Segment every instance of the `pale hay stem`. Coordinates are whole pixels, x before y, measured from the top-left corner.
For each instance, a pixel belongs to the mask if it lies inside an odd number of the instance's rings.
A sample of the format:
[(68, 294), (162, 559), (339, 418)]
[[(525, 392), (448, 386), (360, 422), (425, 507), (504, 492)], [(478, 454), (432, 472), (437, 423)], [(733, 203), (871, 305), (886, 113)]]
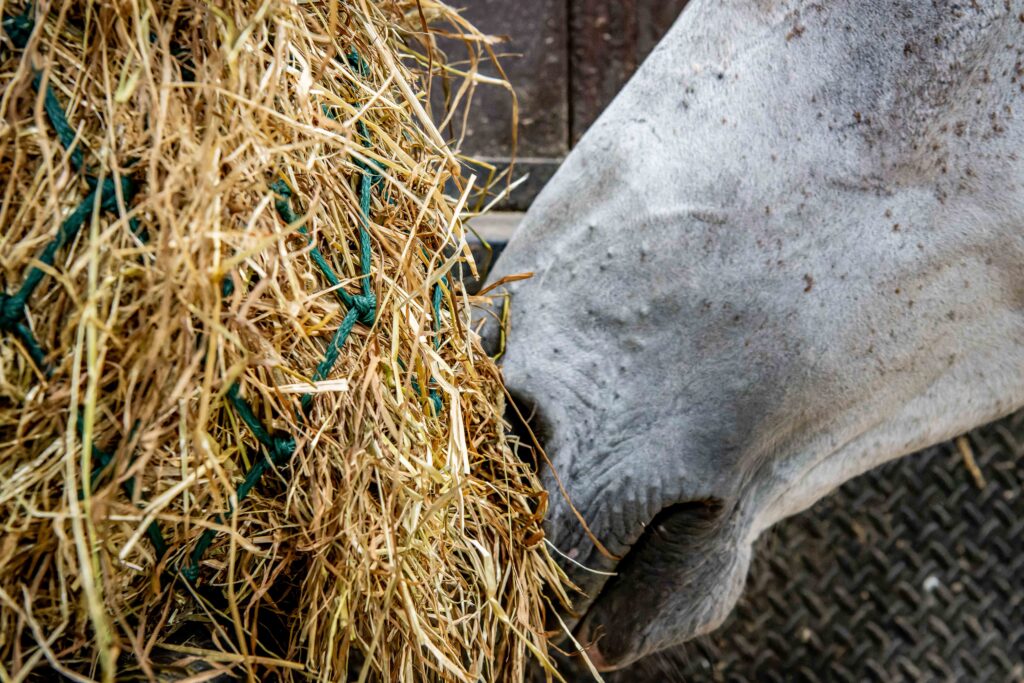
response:
[(306, 382), (282, 385), (278, 385), (277, 390), (285, 394), (301, 394), (343, 393), (349, 391), (349, 380), (343, 378), (334, 380), (325, 380), (317, 382)]

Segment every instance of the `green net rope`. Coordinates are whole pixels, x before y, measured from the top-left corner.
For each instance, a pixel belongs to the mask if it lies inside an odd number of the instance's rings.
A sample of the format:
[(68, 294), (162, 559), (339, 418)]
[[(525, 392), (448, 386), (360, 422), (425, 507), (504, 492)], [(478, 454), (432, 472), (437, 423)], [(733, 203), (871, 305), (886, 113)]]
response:
[[(68, 162), (75, 171), (83, 175), (89, 191), (83, 199), (61, 224), (55, 237), (47, 245), (37, 259), (42, 264), (52, 266), (60, 249), (76, 238), (98, 204), (100, 212), (121, 216), (121, 203), (118, 199), (118, 188), (125, 207), (129, 204), (137, 191), (137, 185), (130, 176), (99, 178), (86, 167), (83, 150), (76, 143), (76, 134), (66, 117), (64, 110), (49, 84), (43, 85), (42, 73), (37, 70), (33, 74), (32, 86), (37, 93), (43, 88), (44, 112), (68, 155)], [(47, 378), (52, 376), (54, 369), (46, 360), (47, 354), (27, 323), (27, 306), (34, 293), (45, 277), (45, 272), (39, 266), (32, 266), (28, 271), (22, 284), (14, 293), (0, 292), (0, 330), (13, 336), (19, 341), (39, 371)], [(34, 25), (31, 6), (24, 14), (3, 18), (3, 27), (15, 49), (24, 49), (30, 39)], [(90, 481), (96, 479), (113, 460), (113, 453), (92, 443), (91, 450), (99, 466), (90, 474)], [(153, 521), (146, 529), (158, 558), (167, 552), (167, 544), (157, 524)], [(137, 217), (129, 219), (129, 227), (142, 239), (147, 238), (140, 229)], [(134, 480), (127, 480), (121, 485), (130, 499), (134, 493)], [(83, 434), (82, 416), (78, 415), (76, 422), (79, 435)]]

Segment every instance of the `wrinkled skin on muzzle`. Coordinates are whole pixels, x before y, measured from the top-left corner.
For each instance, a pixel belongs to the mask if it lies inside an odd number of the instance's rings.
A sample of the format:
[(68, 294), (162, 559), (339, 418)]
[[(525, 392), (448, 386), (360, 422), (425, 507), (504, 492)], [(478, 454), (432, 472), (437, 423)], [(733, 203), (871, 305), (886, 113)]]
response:
[(1008, 413), (1024, 404), (1024, 141), (1021, 56), (1024, 43), (1019, 4), (863, 0), (847, 3), (694, 0), (642, 68), (576, 148), (533, 206), (490, 279), (532, 270), (535, 277), (509, 286), (510, 324), (503, 363), (507, 386), (536, 416), (551, 465), (542, 471), (552, 502), (545, 530), (583, 593), (567, 623), (601, 666), (611, 668), (712, 629), (726, 617), (742, 588), (754, 539), (775, 521), (805, 508), (853, 475)]

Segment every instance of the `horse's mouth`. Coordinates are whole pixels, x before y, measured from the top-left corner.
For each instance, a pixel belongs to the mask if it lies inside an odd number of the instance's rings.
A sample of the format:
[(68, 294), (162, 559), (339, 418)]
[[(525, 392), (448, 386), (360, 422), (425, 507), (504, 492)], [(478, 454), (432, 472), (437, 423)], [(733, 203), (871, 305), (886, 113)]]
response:
[[(650, 619), (654, 620), (656, 607), (649, 598), (660, 589), (649, 582), (647, 557), (660, 555), (667, 545), (677, 553), (685, 553), (696, 564), (690, 570), (698, 574), (705, 546), (727, 518), (727, 511), (722, 501), (711, 497), (669, 505), (654, 517), (637, 540), (612, 567), (589, 571), (603, 579), (578, 607), (579, 611), (572, 614), (560, 614), (550, 625), (564, 635), (555, 639), (559, 647), (573, 654), (584, 667), (584, 655), (598, 671), (612, 671), (630, 665), (646, 651), (643, 630), (621, 628), (623, 620), (643, 624), (642, 611), (651, 610)], [(587, 574), (589, 570), (573, 565), (577, 577)], [(566, 628), (572, 632), (572, 639), (565, 636)], [(632, 595), (639, 597), (636, 601), (623, 598)]]

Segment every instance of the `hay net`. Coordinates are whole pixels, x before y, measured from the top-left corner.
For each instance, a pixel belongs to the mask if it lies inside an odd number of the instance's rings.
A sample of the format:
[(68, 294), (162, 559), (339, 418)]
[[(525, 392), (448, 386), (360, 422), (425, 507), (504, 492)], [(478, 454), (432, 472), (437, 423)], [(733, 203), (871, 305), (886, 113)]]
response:
[[(471, 96), (489, 42), (446, 5), (428, 1), (52, 1), (29, 6), (0, 2), (5, 27), (0, 42), (0, 289), (0, 673), (4, 679), (46, 671), (103, 680), (226, 672), (258, 679), (519, 680), (531, 658), (546, 663), (542, 589), (563, 597), (559, 573), (542, 544), (543, 489), (503, 434), (501, 377), (469, 328), (467, 296), (450, 270), (466, 254), (461, 211), (472, 188), (454, 151), (430, 117), (428, 91), (445, 75), (455, 99)], [(436, 45), (439, 33), (469, 45), (468, 62), (446, 65)]]

